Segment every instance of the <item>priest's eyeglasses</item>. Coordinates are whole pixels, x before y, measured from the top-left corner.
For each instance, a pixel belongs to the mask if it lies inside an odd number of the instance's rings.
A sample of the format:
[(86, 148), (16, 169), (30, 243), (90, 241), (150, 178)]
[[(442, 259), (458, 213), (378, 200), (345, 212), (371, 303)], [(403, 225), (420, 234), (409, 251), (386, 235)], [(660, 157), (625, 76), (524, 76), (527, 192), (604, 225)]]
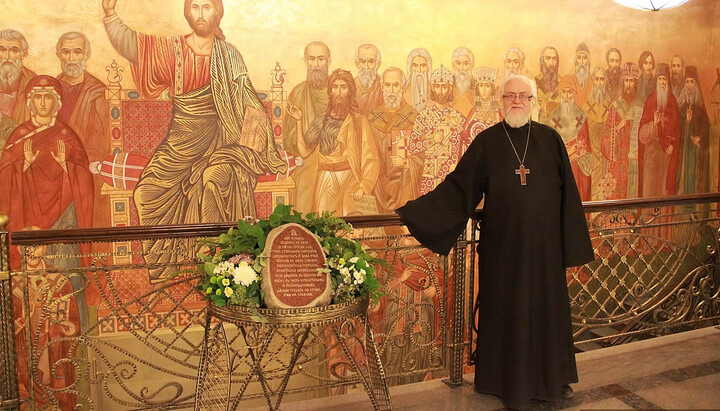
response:
[(510, 94), (506, 94), (502, 95), (502, 98), (506, 101), (511, 102), (516, 100), (514, 99), (518, 99), (522, 102), (527, 102), (532, 100), (533, 96), (526, 93), (522, 93), (518, 94), (514, 93), (508, 93)]

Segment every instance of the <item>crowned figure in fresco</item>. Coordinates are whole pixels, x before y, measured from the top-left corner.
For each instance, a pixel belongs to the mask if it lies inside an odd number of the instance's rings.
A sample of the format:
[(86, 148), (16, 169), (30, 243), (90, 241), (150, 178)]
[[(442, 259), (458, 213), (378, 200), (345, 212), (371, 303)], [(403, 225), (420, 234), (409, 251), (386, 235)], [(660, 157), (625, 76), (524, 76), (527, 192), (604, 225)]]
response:
[(401, 196), (407, 198), (415, 198), (432, 190), (454, 169), (461, 155), (460, 132), (464, 129), (465, 118), (462, 114), (450, 106), (453, 99), (454, 76), (450, 70), (441, 65), (430, 75), (430, 98), (433, 103), (420, 111), (415, 120), (408, 146), (408, 167), (414, 182), (404, 189), (412, 191)]
[[(146, 167), (134, 191), (134, 199), (141, 225), (180, 224), (233, 221), (248, 215), (255, 215), (254, 190), (259, 174), (285, 172), (287, 166), (275, 147), (273, 134), (263, 106), (249, 79), (246, 67), (238, 50), (226, 41), (220, 23), (224, 13), (222, 0), (184, 0), (184, 14), (193, 32), (183, 36), (160, 37), (137, 32), (126, 26), (115, 12), (116, 0), (103, 0), (104, 22), (109, 39), (116, 50), (130, 62), (135, 83), (146, 98), (157, 98), (166, 88), (172, 96), (173, 113), (167, 134)], [(143, 243), (147, 263), (174, 263), (178, 240), (155, 240)], [(151, 270), (151, 280), (156, 281), (170, 277), (177, 271), (169, 266)], [(247, 121), (255, 127), (243, 127)]]
[(462, 152), (464, 153), (476, 136), (482, 131), (502, 120), (500, 112), (500, 105), (495, 97), (496, 80), (499, 72), (495, 69), (487, 67), (481, 67), (476, 70), (474, 74), (477, 86), (477, 93), (475, 99), (475, 104), (468, 114), (465, 126), (461, 134), (462, 144)]

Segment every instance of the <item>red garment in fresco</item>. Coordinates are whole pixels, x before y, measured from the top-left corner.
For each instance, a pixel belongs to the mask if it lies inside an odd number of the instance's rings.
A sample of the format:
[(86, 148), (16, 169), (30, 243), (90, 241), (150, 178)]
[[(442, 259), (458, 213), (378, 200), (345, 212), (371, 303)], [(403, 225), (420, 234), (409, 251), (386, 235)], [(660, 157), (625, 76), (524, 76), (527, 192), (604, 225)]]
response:
[[(73, 204), (78, 228), (88, 228), (92, 226), (94, 196), (93, 191), (93, 181), (84, 147), (75, 133), (59, 120), (52, 125), (39, 127), (29, 121), (22, 124), (11, 134), (0, 161), (0, 179), (3, 183), (0, 187), (0, 211), (10, 215), (8, 230), (15, 231), (33, 227), (49, 230), (67, 210), (69, 205)], [(28, 140), (32, 142), (32, 151), (38, 153), (37, 158), (29, 166), (25, 166), (25, 145)], [(59, 154), (60, 141), (64, 146), (66, 161), (66, 170), (52, 157)], [(19, 269), (19, 254), (11, 257), (12, 269)], [(13, 253), (18, 254), (17, 249), (13, 248)]]
[(630, 138), (632, 121), (628, 119), (616, 108), (617, 102), (611, 109), (604, 126), (602, 134), (601, 145), (603, 160), (607, 163), (606, 172), (601, 183), (603, 195), (603, 199), (623, 199), (627, 198), (628, 186), (629, 164)]
[[(133, 78), (144, 97), (152, 99), (157, 98), (163, 90), (169, 89), (172, 94), (176, 95), (178, 90), (184, 93), (197, 89), (210, 83), (210, 70), (211, 56), (199, 56), (186, 44), (186, 37), (166, 37), (154, 36), (138, 33), (137, 37), (138, 45), (138, 64), (131, 64)], [(179, 64), (184, 64), (181, 89), (176, 82), (176, 49), (182, 50), (182, 60)], [(180, 44), (175, 44), (176, 40)]]
[[(657, 102), (657, 91), (653, 91), (646, 101), (640, 123), (638, 155), (638, 192), (640, 197), (650, 197), (672, 195), (676, 195), (676, 175), (678, 160), (678, 148), (680, 133), (677, 103), (672, 93), (668, 93), (666, 108), (659, 108)], [(660, 172), (661, 173), (665, 170), (645, 170), (649, 162), (654, 160), (656, 164), (667, 164), (666, 172), (656, 184), (647, 187), (643, 185), (649, 185), (643, 173), (650, 175)], [(656, 146), (666, 154), (669, 147), (673, 147), (668, 158), (655, 158), (663, 156), (659, 150), (649, 151), (649, 149)], [(656, 112), (658, 116), (658, 124), (654, 126), (654, 118)]]

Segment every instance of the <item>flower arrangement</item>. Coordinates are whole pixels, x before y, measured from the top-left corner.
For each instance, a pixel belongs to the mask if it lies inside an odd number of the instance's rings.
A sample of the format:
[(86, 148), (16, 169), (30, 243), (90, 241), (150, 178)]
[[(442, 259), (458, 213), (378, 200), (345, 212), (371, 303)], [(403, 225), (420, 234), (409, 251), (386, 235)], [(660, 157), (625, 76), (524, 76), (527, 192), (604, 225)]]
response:
[[(327, 267), (319, 268), (319, 272), (329, 272), (333, 294), (332, 303), (336, 304), (360, 297), (369, 297), (376, 301), (381, 294), (379, 282), (374, 275), (375, 271), (373, 264), (384, 264), (384, 262), (369, 255), (357, 241), (347, 237), (352, 231), (350, 224), (328, 212), (302, 214), (298, 211), (292, 210), (292, 206), (279, 204), (268, 218), (257, 220), (249, 218), (238, 221), (237, 227), (232, 227), (228, 232), (214, 239), (200, 241), (214, 252), (199, 252), (198, 257), (201, 262), (198, 266), (201, 278), (197, 288), (210, 300), (218, 306), (234, 305), (250, 307), (255, 309), (264, 307), (264, 293), (260, 286), (262, 268), (269, 263), (263, 255), (267, 235), (273, 229), (287, 223), (296, 223), (302, 225), (314, 234), (321, 244), (327, 260)], [(263, 321), (259, 315), (257, 321)]]

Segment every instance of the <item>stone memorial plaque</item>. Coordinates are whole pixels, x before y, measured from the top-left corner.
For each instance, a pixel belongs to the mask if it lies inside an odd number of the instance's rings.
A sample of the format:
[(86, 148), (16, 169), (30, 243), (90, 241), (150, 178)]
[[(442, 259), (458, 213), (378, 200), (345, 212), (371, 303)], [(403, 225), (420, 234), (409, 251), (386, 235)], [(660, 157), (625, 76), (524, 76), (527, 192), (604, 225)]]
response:
[(318, 240), (309, 230), (299, 224), (289, 223), (272, 230), (268, 235), (262, 256), (268, 263), (263, 269), (261, 275), (261, 287), (265, 293), (265, 305), (270, 308), (298, 308), (319, 306), (330, 304), (332, 297), (330, 273), (318, 273), (318, 269), (326, 266), (326, 257)]

